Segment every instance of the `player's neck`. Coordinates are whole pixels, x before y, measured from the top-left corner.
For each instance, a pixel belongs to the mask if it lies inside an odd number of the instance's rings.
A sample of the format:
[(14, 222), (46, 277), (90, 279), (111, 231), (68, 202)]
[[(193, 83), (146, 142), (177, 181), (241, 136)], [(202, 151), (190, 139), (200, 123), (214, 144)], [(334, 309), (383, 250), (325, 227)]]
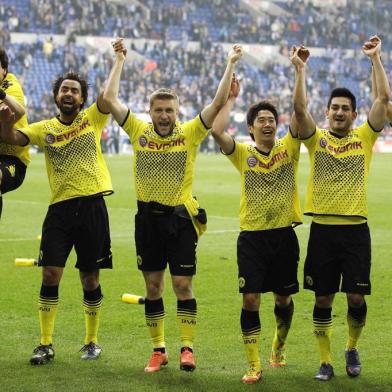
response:
[(67, 124), (71, 124), (77, 116), (79, 113), (79, 111), (75, 112), (71, 114), (66, 114), (60, 111), (58, 118), (61, 123)]
[(274, 140), (266, 142), (256, 142), (256, 148), (260, 153), (268, 155), (274, 146)]
[(340, 139), (346, 137), (349, 133), (351, 129), (351, 128), (347, 130), (337, 130), (329, 129), (330, 134), (331, 134), (336, 137)]

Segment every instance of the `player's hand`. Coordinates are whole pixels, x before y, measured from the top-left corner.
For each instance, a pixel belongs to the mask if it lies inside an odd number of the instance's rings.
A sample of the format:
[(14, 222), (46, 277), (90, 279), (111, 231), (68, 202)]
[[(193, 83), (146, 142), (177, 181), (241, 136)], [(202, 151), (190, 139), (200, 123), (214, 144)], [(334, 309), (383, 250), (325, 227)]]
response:
[(237, 44), (235, 44), (228, 54), (228, 60), (229, 62), (234, 64), (235, 63), (242, 57), (243, 53), (243, 49), (241, 45)]
[(124, 40), (123, 38), (117, 38), (116, 40), (112, 42), (112, 46), (115, 52), (117, 58), (124, 60), (127, 54), (127, 49), (125, 45)]
[(11, 111), (11, 109), (5, 104), (1, 104), (0, 107), (0, 122), (3, 123), (4, 123), (16, 120), (15, 119), (15, 113)]
[(362, 48), (363, 53), (369, 57), (370, 58), (372, 58), (376, 56), (380, 56), (381, 52), (381, 40), (377, 35), (373, 35), (375, 36), (370, 37), (368, 41), (364, 43), (364, 44)]
[(310, 55), (310, 51), (304, 46), (302, 45), (298, 47), (294, 46), (293, 45), (290, 55), (290, 60), (293, 65), (300, 68), (304, 68)]
[(240, 82), (239, 82), (234, 73), (231, 83), (231, 87), (230, 91), (229, 98), (234, 99), (238, 97), (240, 90)]

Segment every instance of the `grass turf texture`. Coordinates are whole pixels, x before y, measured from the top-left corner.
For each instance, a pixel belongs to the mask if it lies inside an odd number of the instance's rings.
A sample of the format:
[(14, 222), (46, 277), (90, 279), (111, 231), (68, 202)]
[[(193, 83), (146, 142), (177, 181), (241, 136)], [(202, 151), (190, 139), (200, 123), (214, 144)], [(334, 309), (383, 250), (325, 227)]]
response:
[[(357, 379), (349, 379), (345, 373), (344, 347), (347, 336), (345, 296), (341, 293), (335, 298), (332, 348), (336, 378), (326, 384), (312, 379), (318, 370), (319, 357), (312, 331), (313, 293), (302, 290), (294, 297), (295, 310), (292, 328), (287, 343), (288, 365), (285, 369), (269, 369), (267, 363), (274, 330), (272, 293), (262, 296), (261, 314), (262, 326), (261, 354), (264, 366), (263, 380), (256, 386), (241, 385), (240, 379), (247, 367), (239, 324), (241, 298), (237, 290), (236, 241), (238, 232), (239, 174), (224, 156), (199, 155), (196, 165), (194, 193), (210, 215), (208, 231), (201, 239), (198, 248), (198, 272), (194, 281), (194, 289), (198, 302), (198, 331), (195, 346), (197, 370), (190, 374), (179, 370), (179, 335), (176, 323), (176, 302), (168, 275), (164, 297), (166, 313), (166, 339), (170, 364), (158, 374), (144, 374), (143, 369), (152, 350), (145, 325), (143, 306), (123, 304), (120, 300), (121, 293), (127, 292), (144, 295), (143, 279), (137, 269), (133, 240), (133, 217), (136, 206), (130, 156), (107, 157), (116, 193), (107, 198), (111, 223), (114, 270), (101, 272), (101, 282), (104, 295), (99, 341), (104, 350), (99, 361), (88, 362), (80, 361), (78, 351), (83, 346), (84, 324), (82, 308), (82, 293), (73, 252), (68, 262), (60, 288), (60, 301), (54, 336), (55, 362), (41, 367), (32, 367), (28, 361), (33, 349), (39, 342), (39, 330), (37, 304), (42, 272), (38, 267), (14, 267), (14, 257), (37, 257), (39, 244), (37, 238), (47, 209), (49, 194), (43, 156), (35, 155), (22, 188), (5, 196), (3, 215), (0, 227), (0, 315), (1, 368), (0, 391), (152, 391), (236, 391), (261, 389), (268, 391), (387, 391), (392, 389), (388, 356), (392, 344), (390, 302), (392, 280), (390, 234), (392, 188), (390, 179), (392, 155), (375, 154), (372, 164), (369, 188), (369, 222), (372, 234), (373, 252), (372, 282), (373, 293), (368, 299), (368, 320), (359, 345), (364, 373)], [(301, 245), (299, 279), (302, 285), (302, 270), (310, 221), (306, 219), (305, 224), (296, 229)], [(308, 170), (308, 156), (302, 155), (299, 173), (300, 191), (304, 195)]]

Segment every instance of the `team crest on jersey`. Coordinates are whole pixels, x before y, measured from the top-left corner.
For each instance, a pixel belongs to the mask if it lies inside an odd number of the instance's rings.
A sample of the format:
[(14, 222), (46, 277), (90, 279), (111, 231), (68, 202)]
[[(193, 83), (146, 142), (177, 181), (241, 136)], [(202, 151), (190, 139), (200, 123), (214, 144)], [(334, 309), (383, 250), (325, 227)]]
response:
[(325, 148), (327, 145), (328, 144), (326, 139), (325, 138), (321, 138), (319, 142), (319, 143), (322, 148)]
[(239, 288), (243, 288), (245, 285), (245, 278), (241, 277), (240, 277), (238, 281), (239, 287)]
[(305, 279), (306, 283), (310, 286), (313, 286), (314, 283), (312, 277), (308, 275), (305, 277)]
[(8, 80), (4, 80), (2, 83), (1, 87), (5, 90), (12, 86), (12, 83), (9, 81)]
[(256, 166), (258, 161), (257, 160), (254, 156), (252, 156), (248, 158), (247, 161), (249, 167), (254, 167)]
[(140, 136), (139, 141), (139, 143), (141, 147), (145, 147), (146, 146), (148, 142), (146, 137), (144, 136)]
[(45, 140), (47, 144), (53, 144), (55, 141), (55, 136), (51, 134), (47, 134), (45, 137)]

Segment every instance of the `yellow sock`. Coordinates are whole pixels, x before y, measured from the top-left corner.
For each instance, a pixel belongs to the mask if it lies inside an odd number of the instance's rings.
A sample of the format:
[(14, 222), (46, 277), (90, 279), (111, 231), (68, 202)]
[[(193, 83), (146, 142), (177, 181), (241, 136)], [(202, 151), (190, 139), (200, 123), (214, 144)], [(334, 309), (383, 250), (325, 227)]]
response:
[(83, 309), (84, 309), (85, 327), (86, 332), (85, 337), (84, 344), (97, 343), (97, 335), (99, 326), (100, 318), (100, 313), (102, 301), (102, 295), (100, 285), (95, 290), (88, 292), (84, 290)]
[(358, 340), (360, 336), (366, 321), (367, 306), (365, 301), (362, 306), (358, 308), (354, 308), (349, 306), (347, 314), (347, 320), (349, 331), (349, 335), (348, 340), (346, 344), (346, 349), (349, 350), (356, 348)]
[(148, 300), (146, 297), (145, 304), (145, 312), (146, 324), (148, 328), (152, 344), (154, 349), (161, 348), (165, 348), (164, 331), (164, 319), (165, 315), (163, 302), (162, 298), (155, 300)]
[(197, 321), (197, 306), (196, 299), (192, 299), (183, 301), (177, 300), (177, 322), (180, 332), (180, 336), (182, 347), (188, 347), (193, 349), (193, 344), (196, 331)]
[(314, 334), (317, 340), (319, 346), (320, 356), (320, 363), (332, 363), (331, 354), (331, 347), (330, 347), (332, 331), (332, 314), (331, 316), (332, 308), (323, 309), (325, 308), (319, 308), (315, 306), (313, 314)]
[(244, 346), (247, 359), (250, 366), (256, 368), (257, 370), (261, 370), (261, 364), (259, 351), (260, 341), (260, 334), (261, 328), (259, 316), (259, 311), (249, 311), (242, 308), (241, 317), (241, 326)]
[(46, 286), (42, 285), (41, 288), (39, 300), (39, 316), (40, 324), (41, 338), (40, 343), (43, 345), (47, 345), (52, 344), (55, 319), (57, 314), (58, 302), (58, 286)]

